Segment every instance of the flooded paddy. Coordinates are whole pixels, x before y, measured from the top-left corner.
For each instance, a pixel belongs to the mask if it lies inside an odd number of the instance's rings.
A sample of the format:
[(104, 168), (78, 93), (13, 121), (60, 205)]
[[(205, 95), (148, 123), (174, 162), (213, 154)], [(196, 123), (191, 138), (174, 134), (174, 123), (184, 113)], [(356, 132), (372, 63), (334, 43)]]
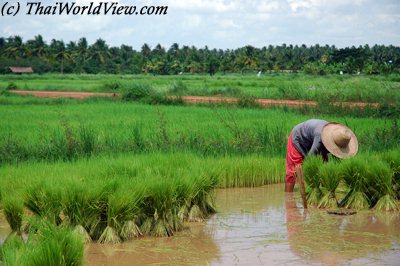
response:
[[(203, 223), (189, 224), (185, 230), (169, 238), (142, 238), (116, 245), (88, 244), (85, 250), (85, 265), (261, 265), (307, 265), (312, 264), (339, 265), (398, 265), (400, 260), (400, 214), (368, 211), (358, 213), (351, 216), (341, 216), (331, 215), (322, 210), (312, 208), (303, 210), (298, 192), (293, 195), (284, 194), (282, 184), (259, 188), (223, 189), (216, 192), (216, 203), (219, 212)], [(4, 218), (0, 216), (0, 244), (10, 231)]]

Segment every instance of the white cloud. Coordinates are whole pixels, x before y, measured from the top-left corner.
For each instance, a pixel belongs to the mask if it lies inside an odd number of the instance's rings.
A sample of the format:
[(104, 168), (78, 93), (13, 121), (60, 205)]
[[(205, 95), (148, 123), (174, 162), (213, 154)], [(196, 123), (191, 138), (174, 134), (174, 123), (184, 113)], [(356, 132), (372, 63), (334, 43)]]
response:
[(192, 11), (201, 12), (205, 11), (210, 12), (216, 13), (215, 12), (219, 13), (231, 11), (231, 10), (235, 9), (236, 4), (233, 1), (215, 0), (170, 0), (169, 1), (165, 1), (167, 5), (168, 5), (172, 8), (187, 11)]
[(191, 29), (196, 28), (200, 26), (202, 22), (202, 17), (199, 15), (184, 15), (183, 18), (183, 20), (179, 22), (180, 23), (176, 26), (181, 26), (185, 28), (186, 29)]
[[(161, 43), (167, 47), (175, 42), (181, 44), (222, 48), (234, 48), (248, 44), (259, 46), (284, 43), (291, 44), (327, 44), (334, 44), (339, 47), (352, 45), (381, 43), (398, 45), (400, 41), (400, 6), (397, 0), (386, 0), (382, 1), (366, 0), (208, 0), (119, 0), (120, 4), (138, 5), (168, 5), (168, 15), (159, 17), (151, 16), (27, 16), (21, 14), (15, 17), (3, 17), (1, 22), (0, 33), (3, 37), (19, 34), (26, 40), (40, 33), (48, 42), (53, 38), (62, 39), (67, 42), (71, 40), (75, 41), (84, 36), (91, 42), (99, 38), (105, 39), (108, 44), (118, 46), (122, 44), (133, 45), (135, 49), (139, 49), (144, 42), (154, 45)], [(46, 4), (54, 3), (58, 0), (47, 0)], [(76, 0), (87, 4), (90, 0)], [(91, 0), (97, 2), (103, 0)]]
[(220, 27), (220, 28), (225, 29), (240, 29), (241, 27), (237, 24), (236, 23), (233, 19), (223, 19), (219, 21), (218, 22), (218, 23)]
[(268, 13), (276, 11), (279, 9), (280, 5), (278, 1), (260, 1), (258, 8), (259, 12)]

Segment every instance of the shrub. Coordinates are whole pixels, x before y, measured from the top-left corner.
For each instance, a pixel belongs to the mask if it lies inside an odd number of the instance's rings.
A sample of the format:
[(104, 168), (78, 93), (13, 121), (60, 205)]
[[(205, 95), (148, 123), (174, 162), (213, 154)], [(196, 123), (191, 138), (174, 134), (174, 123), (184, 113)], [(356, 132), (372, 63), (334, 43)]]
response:
[(123, 91), (122, 95), (122, 99), (126, 100), (127, 101), (137, 101), (152, 97), (152, 96), (156, 95), (156, 92), (154, 88), (148, 84), (140, 83), (134, 83)]

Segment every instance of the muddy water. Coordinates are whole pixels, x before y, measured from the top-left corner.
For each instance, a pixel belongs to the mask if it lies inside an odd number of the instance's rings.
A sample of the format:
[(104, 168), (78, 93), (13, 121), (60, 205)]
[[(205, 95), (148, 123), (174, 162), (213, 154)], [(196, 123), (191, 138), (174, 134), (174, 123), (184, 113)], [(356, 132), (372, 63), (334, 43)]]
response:
[(217, 207), (219, 212), (203, 224), (197, 224), (171, 238), (145, 238), (114, 246), (94, 244), (88, 246), (86, 250), (86, 265), (93, 265), (244, 265), (296, 265), (323, 264), (328, 265), (349, 264), (354, 265), (375, 264), (400, 265), (400, 214), (394, 214), (366, 212), (347, 217), (333, 216), (321, 210), (311, 209), (304, 211), (297, 193), (293, 197), (282, 192), (282, 185), (251, 189), (226, 189), (217, 191)]
[[(204, 223), (192, 224), (185, 230), (170, 238), (143, 238), (117, 245), (109, 245), (91, 244), (86, 246), (85, 255), (85, 265), (250, 265), (340, 265), (400, 265), (400, 214), (365, 212), (345, 217), (330, 215), (323, 211), (315, 209), (304, 210), (301, 206), (301, 199), (296, 192), (293, 197), (282, 192), (282, 184), (253, 189), (226, 189), (217, 191), (217, 207), (219, 212)], [(8, 229), (0, 219), (0, 241)]]

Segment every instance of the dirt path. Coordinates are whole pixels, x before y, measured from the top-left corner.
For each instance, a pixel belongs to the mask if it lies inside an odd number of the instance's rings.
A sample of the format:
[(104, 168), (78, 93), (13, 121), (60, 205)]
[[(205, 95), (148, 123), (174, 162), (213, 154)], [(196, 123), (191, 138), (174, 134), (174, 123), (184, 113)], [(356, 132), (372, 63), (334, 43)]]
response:
[[(121, 95), (117, 93), (106, 93), (84, 92), (73, 92), (51, 91), (38, 91), (16, 90), (10, 90), (9, 92), (20, 95), (31, 95), (36, 97), (47, 98), (62, 98), (60, 97), (79, 99), (83, 99), (91, 97), (117, 97)], [(317, 106), (318, 102), (314, 101), (296, 100), (287, 100), (265, 99), (256, 99), (255, 102), (264, 107), (277, 106), (299, 107), (308, 106)], [(207, 96), (182, 96), (183, 101), (187, 103), (234, 103), (240, 100), (237, 98), (229, 97)], [(354, 102), (336, 102), (332, 104), (337, 106), (352, 107), (378, 107), (378, 103)], [(172, 98), (177, 98), (174, 96), (169, 96)]]

